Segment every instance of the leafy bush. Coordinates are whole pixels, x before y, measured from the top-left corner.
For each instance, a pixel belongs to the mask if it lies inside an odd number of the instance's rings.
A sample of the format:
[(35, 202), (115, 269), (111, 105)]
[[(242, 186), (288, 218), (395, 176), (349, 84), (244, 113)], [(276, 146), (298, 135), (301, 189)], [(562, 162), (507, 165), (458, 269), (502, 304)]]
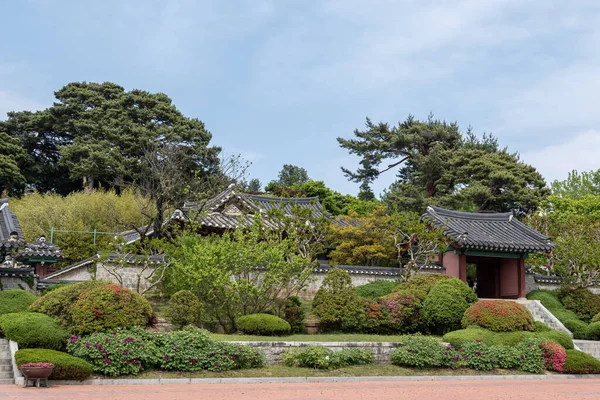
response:
[(388, 295), (393, 292), (398, 285), (398, 281), (381, 280), (377, 280), (360, 286), (358, 286), (355, 288), (357, 295), (364, 298), (374, 299)]
[(304, 333), (306, 330), (304, 322), (305, 318), (305, 312), (302, 306), (300, 298), (296, 296), (292, 296), (285, 300), (283, 307), (283, 312), (284, 318), (290, 325), (291, 329), (291, 333)]
[(289, 335), (291, 331), (290, 323), (274, 315), (266, 314), (251, 314), (240, 317), (236, 319), (236, 324), (239, 330), (246, 334), (255, 335), (274, 336)]
[(590, 322), (592, 323), (596, 322), (600, 322), (600, 313), (599, 313), (595, 315)]
[(121, 328), (128, 328), (136, 326), (147, 326), (152, 313), (151, 305), (144, 297), (137, 293), (115, 284), (107, 284), (82, 293), (71, 310), (72, 324), (69, 330), (75, 334), (84, 334)]
[(347, 348), (337, 352), (322, 346), (315, 345), (304, 348), (294, 348), (287, 351), (281, 355), (285, 365), (290, 366), (303, 367), (319, 369), (335, 369), (353, 365), (359, 365), (372, 364), (374, 361), (374, 356), (371, 351), (357, 348)]
[(427, 323), (422, 312), (422, 301), (413, 291), (407, 290), (402, 290), (393, 293), (382, 298), (379, 302), (387, 311), (393, 332), (401, 332), (406, 333), (414, 332), (421, 329)]
[(44, 349), (20, 349), (15, 354), (15, 360), (18, 367), (23, 364), (39, 362), (50, 363), (56, 365), (49, 379), (60, 380), (77, 380), (81, 381), (90, 377), (92, 373), (92, 365), (81, 359), (59, 351)]
[(56, 323), (54, 319), (44, 314), (28, 312), (21, 312), (19, 313), (13, 313), (0, 316), (0, 327), (7, 339), (17, 342), (20, 348), (41, 348), (59, 350), (64, 347), (68, 333)]
[(1, 291), (0, 292), (0, 316), (5, 314), (22, 312), (27, 311), (29, 306), (35, 301), (37, 300), (37, 296), (26, 291), (18, 289)]
[(200, 323), (203, 309), (203, 305), (198, 298), (193, 292), (187, 290), (183, 290), (174, 294), (169, 301), (165, 316), (176, 329), (180, 329), (185, 326), (190, 325), (195, 325)]
[(312, 308), (313, 312), (320, 320), (319, 328), (324, 331), (339, 331), (354, 332), (359, 331), (364, 324), (366, 319), (366, 311), (363, 302), (354, 289), (351, 282), (351, 278), (347, 271), (337, 268), (333, 268), (328, 273), (313, 300)]
[(587, 354), (580, 351), (574, 350), (566, 350), (566, 360), (563, 369), (563, 373), (568, 374), (600, 374), (600, 361), (593, 357)]
[(429, 323), (438, 331), (445, 332), (459, 327), (464, 314), (471, 304), (475, 303), (478, 300), (476, 294), (463, 282), (455, 277), (441, 280), (434, 286), (430, 290), (423, 303), (423, 309), (424, 315)]
[(566, 322), (572, 320), (579, 320), (578, 316), (572, 311), (563, 308), (561, 309), (550, 310), (555, 317), (564, 324)]
[(561, 299), (566, 309), (573, 311), (582, 321), (589, 322), (596, 314), (600, 313), (600, 296), (593, 294), (587, 289), (577, 289), (569, 292)]
[(586, 339), (588, 330), (588, 324), (578, 319), (572, 319), (563, 322), (564, 326), (573, 333), (574, 337), (578, 339)]
[(561, 345), (566, 349), (573, 349), (573, 342), (571, 338), (568, 334), (554, 330), (538, 332), (521, 331), (513, 332), (495, 332), (477, 327), (471, 327), (469, 328), (450, 332), (444, 335), (443, 340), (456, 347), (461, 347), (468, 343), (480, 341), (490, 346), (496, 345), (515, 346), (524, 340), (531, 338), (538, 338), (553, 341)]
[(96, 288), (101, 287), (109, 283), (104, 281), (92, 281), (94, 280), (73, 284), (67, 285), (47, 293), (38, 299), (30, 306), (30, 311), (42, 313), (57, 318), (64, 328), (69, 329), (72, 325), (72, 320), (71, 311), (73, 306), (77, 301), (82, 293), (89, 291)]
[(594, 322), (587, 326), (585, 332), (585, 337), (590, 340), (600, 340), (600, 322)]
[(509, 369), (522, 369), (524, 358), (522, 360), (519, 348), (515, 347), (499, 345), (488, 346), (482, 342), (472, 342), (464, 345), (461, 350), (462, 361), (470, 368), (475, 369), (480, 371), (491, 370), (498, 368)]
[(423, 301), (431, 289), (431, 288), (441, 281), (450, 278), (448, 275), (442, 274), (421, 273), (412, 276), (409, 280), (402, 283), (397, 286), (393, 291), (403, 291), (407, 290), (412, 292), (416, 295)]
[(469, 307), (465, 312), (462, 321), (463, 327), (475, 325), (497, 332), (526, 331), (534, 331), (535, 327), (533, 317), (528, 309), (521, 304), (515, 302), (503, 300), (480, 300)]
[(446, 362), (442, 357), (444, 348), (434, 338), (425, 336), (416, 335), (406, 338), (402, 347), (394, 349), (390, 353), (391, 360), (394, 365), (414, 367), (418, 369), (443, 366)]
[(541, 343), (540, 346), (543, 352), (544, 364), (546, 369), (553, 370), (562, 373), (566, 358), (566, 350), (560, 345), (554, 342), (547, 341)]
[(549, 326), (544, 323), (540, 321), (534, 321), (535, 329), (536, 332), (541, 332), (553, 330)]
[(518, 369), (524, 371), (534, 373), (540, 373), (544, 368), (544, 363), (543, 352), (540, 346), (542, 340), (538, 338), (528, 338), (521, 342), (514, 347), (519, 354)]
[(535, 290), (527, 293), (527, 299), (532, 300), (539, 300), (545, 308), (551, 311), (564, 308), (558, 297), (558, 293), (556, 292), (545, 290)]
[(559, 344), (566, 349), (573, 349), (574, 345), (571, 336), (566, 333), (554, 330), (546, 332), (541, 332), (535, 335), (539, 338), (544, 339), (555, 342)]

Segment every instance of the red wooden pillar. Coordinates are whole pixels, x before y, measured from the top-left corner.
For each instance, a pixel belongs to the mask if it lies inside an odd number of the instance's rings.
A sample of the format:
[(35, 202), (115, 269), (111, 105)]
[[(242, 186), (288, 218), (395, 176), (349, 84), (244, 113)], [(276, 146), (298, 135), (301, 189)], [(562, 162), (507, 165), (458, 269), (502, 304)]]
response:
[(525, 270), (525, 260), (522, 255), (518, 261), (518, 267), (517, 265), (518, 271), (518, 298), (525, 298), (526, 296)]
[(459, 279), (466, 283), (467, 274), (466, 267), (467, 262), (466, 261), (466, 255), (460, 253), (459, 258)]

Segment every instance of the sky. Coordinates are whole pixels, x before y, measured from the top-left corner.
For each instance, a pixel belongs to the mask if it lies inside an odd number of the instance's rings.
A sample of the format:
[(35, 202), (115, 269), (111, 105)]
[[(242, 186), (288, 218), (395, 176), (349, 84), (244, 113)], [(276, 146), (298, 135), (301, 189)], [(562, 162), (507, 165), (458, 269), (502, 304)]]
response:
[[(336, 137), (352, 138), (354, 129), (364, 127), (365, 118), (397, 124), (411, 114), (423, 120), (432, 112), (436, 118), (458, 123), (464, 131), (470, 125), (476, 134), (493, 133), (511, 151), (518, 151), (523, 161), (536, 167), (548, 181), (566, 178), (570, 170), (586, 171), (600, 168), (600, 0), (559, 0), (434, 0), (257, 0), (239, 1), (217, 0), (177, 1), (131, 0), (75, 1), (65, 0), (0, 0), (0, 120), (9, 111), (44, 109), (54, 102), (53, 92), (72, 81), (114, 82), (126, 88), (166, 93), (186, 116), (201, 119), (213, 135), (213, 143), (223, 147), (225, 154), (239, 154), (252, 163), (249, 174), (265, 184), (276, 177), (284, 163), (304, 167), (312, 179), (325, 181), (328, 186), (344, 193), (357, 194), (358, 184), (347, 181), (339, 167), (355, 168), (359, 159), (338, 146)], [(377, 194), (395, 180), (392, 170), (374, 184)]]

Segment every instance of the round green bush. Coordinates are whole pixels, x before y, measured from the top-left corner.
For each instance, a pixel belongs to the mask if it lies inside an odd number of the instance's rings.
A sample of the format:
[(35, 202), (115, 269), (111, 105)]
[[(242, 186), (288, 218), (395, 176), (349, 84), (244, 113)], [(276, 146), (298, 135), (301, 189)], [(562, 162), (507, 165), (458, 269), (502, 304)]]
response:
[(570, 331), (571, 331), (576, 339), (586, 339), (588, 327), (588, 324), (578, 319), (572, 319), (563, 322), (564, 326)]
[(19, 313), (13, 313), (0, 316), (0, 327), (7, 339), (17, 342), (20, 348), (44, 348), (48, 349), (59, 350), (63, 348), (66, 342), (68, 336), (68, 332), (58, 325), (53, 318), (40, 313), (24, 312)]
[(152, 314), (152, 310), (148, 301), (139, 294), (115, 284), (107, 284), (81, 293), (77, 301), (72, 307), (71, 313), (72, 323), (70, 327), (71, 332), (78, 335), (109, 330), (117, 328), (130, 328), (135, 326), (146, 327)]
[(536, 332), (541, 332), (553, 330), (549, 326), (544, 323), (540, 321), (534, 321), (535, 329)]
[(573, 311), (567, 310), (563, 308), (564, 309), (551, 310), (552, 314), (560, 321), (564, 324), (566, 321), (573, 320), (579, 320), (579, 317)]
[(590, 322), (592, 323), (596, 322), (600, 322), (600, 313), (599, 313), (595, 315)]
[(527, 299), (532, 300), (539, 300), (545, 308), (551, 311), (558, 309), (563, 309), (564, 307), (558, 297), (558, 293), (553, 291), (543, 290), (535, 290), (527, 293)]
[(418, 331), (426, 325), (426, 321), (422, 311), (422, 300), (414, 291), (409, 289), (404, 289), (388, 295), (379, 300), (380, 304), (387, 313), (389, 318), (391, 327), (394, 332), (409, 333)]
[(579, 318), (585, 322), (589, 322), (596, 314), (600, 313), (600, 296), (596, 295), (585, 289), (577, 289), (568, 292), (562, 299), (562, 301), (566, 309), (573, 311)]
[(68, 329), (72, 324), (72, 308), (79, 298), (79, 296), (83, 293), (108, 284), (110, 282), (92, 280), (63, 286), (49, 292), (39, 298), (29, 307), (30, 311), (42, 313), (54, 317), (58, 319), (62, 326)]
[(187, 290), (183, 290), (174, 294), (169, 301), (165, 315), (167, 319), (175, 328), (180, 329), (187, 325), (195, 325), (200, 323), (203, 310), (203, 306), (199, 299), (193, 292)]
[(594, 322), (587, 326), (585, 333), (585, 338), (591, 340), (600, 340), (600, 322)]
[(558, 343), (566, 349), (573, 349), (574, 347), (573, 341), (570, 335), (566, 333), (555, 330), (550, 330), (552, 331), (540, 332), (536, 333), (536, 337), (549, 340)]
[(385, 296), (393, 292), (398, 285), (397, 281), (378, 280), (356, 287), (356, 292), (358, 296), (365, 298), (373, 299)]
[(567, 354), (566, 361), (563, 367), (563, 373), (568, 374), (600, 374), (600, 361), (593, 357), (587, 354), (580, 351), (574, 350), (567, 350), (566, 352)]
[(465, 312), (462, 321), (462, 326), (465, 327), (475, 325), (497, 332), (528, 331), (534, 331), (535, 327), (533, 317), (528, 309), (524, 306), (516, 302), (504, 300), (480, 300), (469, 307)]
[(0, 316), (5, 314), (22, 312), (27, 311), (29, 306), (39, 298), (35, 295), (20, 289), (10, 290), (0, 291)]
[(495, 332), (478, 327), (469, 327), (469, 328), (450, 332), (444, 335), (443, 341), (447, 342), (456, 347), (461, 347), (465, 344), (479, 341), (487, 345), (493, 346), (494, 345), (515, 346), (519, 343), (527, 339), (535, 338), (547, 340), (558, 343), (566, 349), (573, 349), (574, 347), (572, 339), (568, 334), (554, 330), (539, 332), (522, 331), (508, 332)]
[(423, 309), (424, 315), (428, 322), (439, 332), (445, 332), (460, 327), (461, 321), (465, 312), (470, 306), (478, 300), (476, 295), (472, 289), (462, 281), (456, 278), (442, 279), (434, 286), (430, 290), (423, 303)]
[(238, 330), (239, 330), (246, 334), (255, 335), (274, 336), (289, 335), (291, 331), (290, 323), (276, 316), (268, 314), (251, 314), (249, 315), (243, 316), (236, 319), (236, 323)]
[(451, 278), (447, 275), (443, 274), (419, 273), (411, 276), (409, 280), (402, 283), (397, 286), (393, 291), (400, 291), (407, 290), (412, 292), (416, 295), (423, 301), (431, 289), (438, 283), (443, 280)]
[(55, 367), (48, 379), (61, 380), (76, 380), (81, 381), (90, 377), (92, 373), (92, 365), (84, 360), (59, 351), (46, 349), (20, 349), (15, 354), (15, 360), (18, 367), (24, 364), (41, 362), (54, 364)]

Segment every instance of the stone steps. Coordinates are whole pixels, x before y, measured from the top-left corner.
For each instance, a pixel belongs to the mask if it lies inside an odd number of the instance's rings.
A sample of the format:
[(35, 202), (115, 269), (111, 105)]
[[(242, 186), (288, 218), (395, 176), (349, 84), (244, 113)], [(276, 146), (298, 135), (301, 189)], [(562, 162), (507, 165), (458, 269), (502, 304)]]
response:
[(9, 342), (5, 339), (0, 339), (0, 385), (5, 384), (14, 384), (14, 380), (11, 355), (9, 347)]

